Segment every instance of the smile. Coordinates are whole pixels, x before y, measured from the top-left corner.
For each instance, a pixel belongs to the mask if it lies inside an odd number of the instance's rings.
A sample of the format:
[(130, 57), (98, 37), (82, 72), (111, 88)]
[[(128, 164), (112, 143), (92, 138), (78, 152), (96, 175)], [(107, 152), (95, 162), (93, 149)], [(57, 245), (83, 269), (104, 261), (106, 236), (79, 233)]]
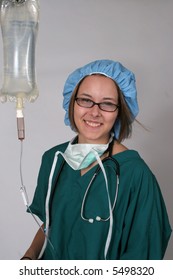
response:
[(85, 121), (86, 124), (91, 127), (100, 127), (101, 125), (101, 123), (98, 123), (89, 121)]

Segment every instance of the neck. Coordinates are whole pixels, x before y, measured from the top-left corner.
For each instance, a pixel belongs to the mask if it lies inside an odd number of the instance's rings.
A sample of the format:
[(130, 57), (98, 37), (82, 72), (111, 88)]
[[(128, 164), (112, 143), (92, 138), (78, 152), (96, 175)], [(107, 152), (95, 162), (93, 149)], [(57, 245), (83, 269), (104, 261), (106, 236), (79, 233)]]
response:
[(74, 141), (75, 145), (76, 143), (81, 144), (99, 144), (97, 145), (102, 144), (107, 144), (110, 140), (111, 135), (108, 135), (101, 139), (89, 139), (85, 138), (79, 134), (78, 134), (75, 139), (75, 143)]

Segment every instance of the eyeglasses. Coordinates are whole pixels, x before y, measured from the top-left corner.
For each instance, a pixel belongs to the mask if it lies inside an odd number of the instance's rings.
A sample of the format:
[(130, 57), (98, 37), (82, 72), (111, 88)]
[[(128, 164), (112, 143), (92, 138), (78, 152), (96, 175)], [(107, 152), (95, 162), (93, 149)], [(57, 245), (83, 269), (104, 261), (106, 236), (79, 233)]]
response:
[(99, 109), (103, 111), (110, 112), (115, 112), (120, 106), (116, 104), (114, 104), (110, 102), (105, 102), (97, 103), (89, 99), (83, 98), (75, 98), (75, 100), (80, 107), (89, 108), (91, 108), (95, 106), (96, 105), (98, 105)]

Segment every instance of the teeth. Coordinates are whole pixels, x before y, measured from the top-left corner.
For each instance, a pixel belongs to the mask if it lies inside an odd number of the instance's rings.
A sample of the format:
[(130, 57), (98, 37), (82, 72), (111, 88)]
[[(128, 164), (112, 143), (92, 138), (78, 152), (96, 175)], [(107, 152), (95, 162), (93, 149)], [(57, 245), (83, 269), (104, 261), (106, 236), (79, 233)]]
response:
[(95, 123), (87, 121), (86, 120), (87, 125), (94, 127), (99, 127), (100, 125), (100, 123)]

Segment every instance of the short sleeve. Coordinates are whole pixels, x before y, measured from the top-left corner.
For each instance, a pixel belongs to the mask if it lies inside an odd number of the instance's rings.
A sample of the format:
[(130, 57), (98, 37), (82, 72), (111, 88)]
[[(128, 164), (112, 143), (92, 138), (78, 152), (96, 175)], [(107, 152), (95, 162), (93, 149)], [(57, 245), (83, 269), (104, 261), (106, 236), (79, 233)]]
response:
[(124, 225), (125, 224), (122, 236), (122, 253), (120, 259), (126, 259), (131, 260), (135, 259), (144, 260), (150, 259), (156, 260), (163, 259), (166, 249), (171, 233), (171, 229), (164, 201), (157, 181), (155, 177), (149, 169), (145, 168), (136, 179), (136, 187), (132, 196), (132, 198), (127, 211)]

